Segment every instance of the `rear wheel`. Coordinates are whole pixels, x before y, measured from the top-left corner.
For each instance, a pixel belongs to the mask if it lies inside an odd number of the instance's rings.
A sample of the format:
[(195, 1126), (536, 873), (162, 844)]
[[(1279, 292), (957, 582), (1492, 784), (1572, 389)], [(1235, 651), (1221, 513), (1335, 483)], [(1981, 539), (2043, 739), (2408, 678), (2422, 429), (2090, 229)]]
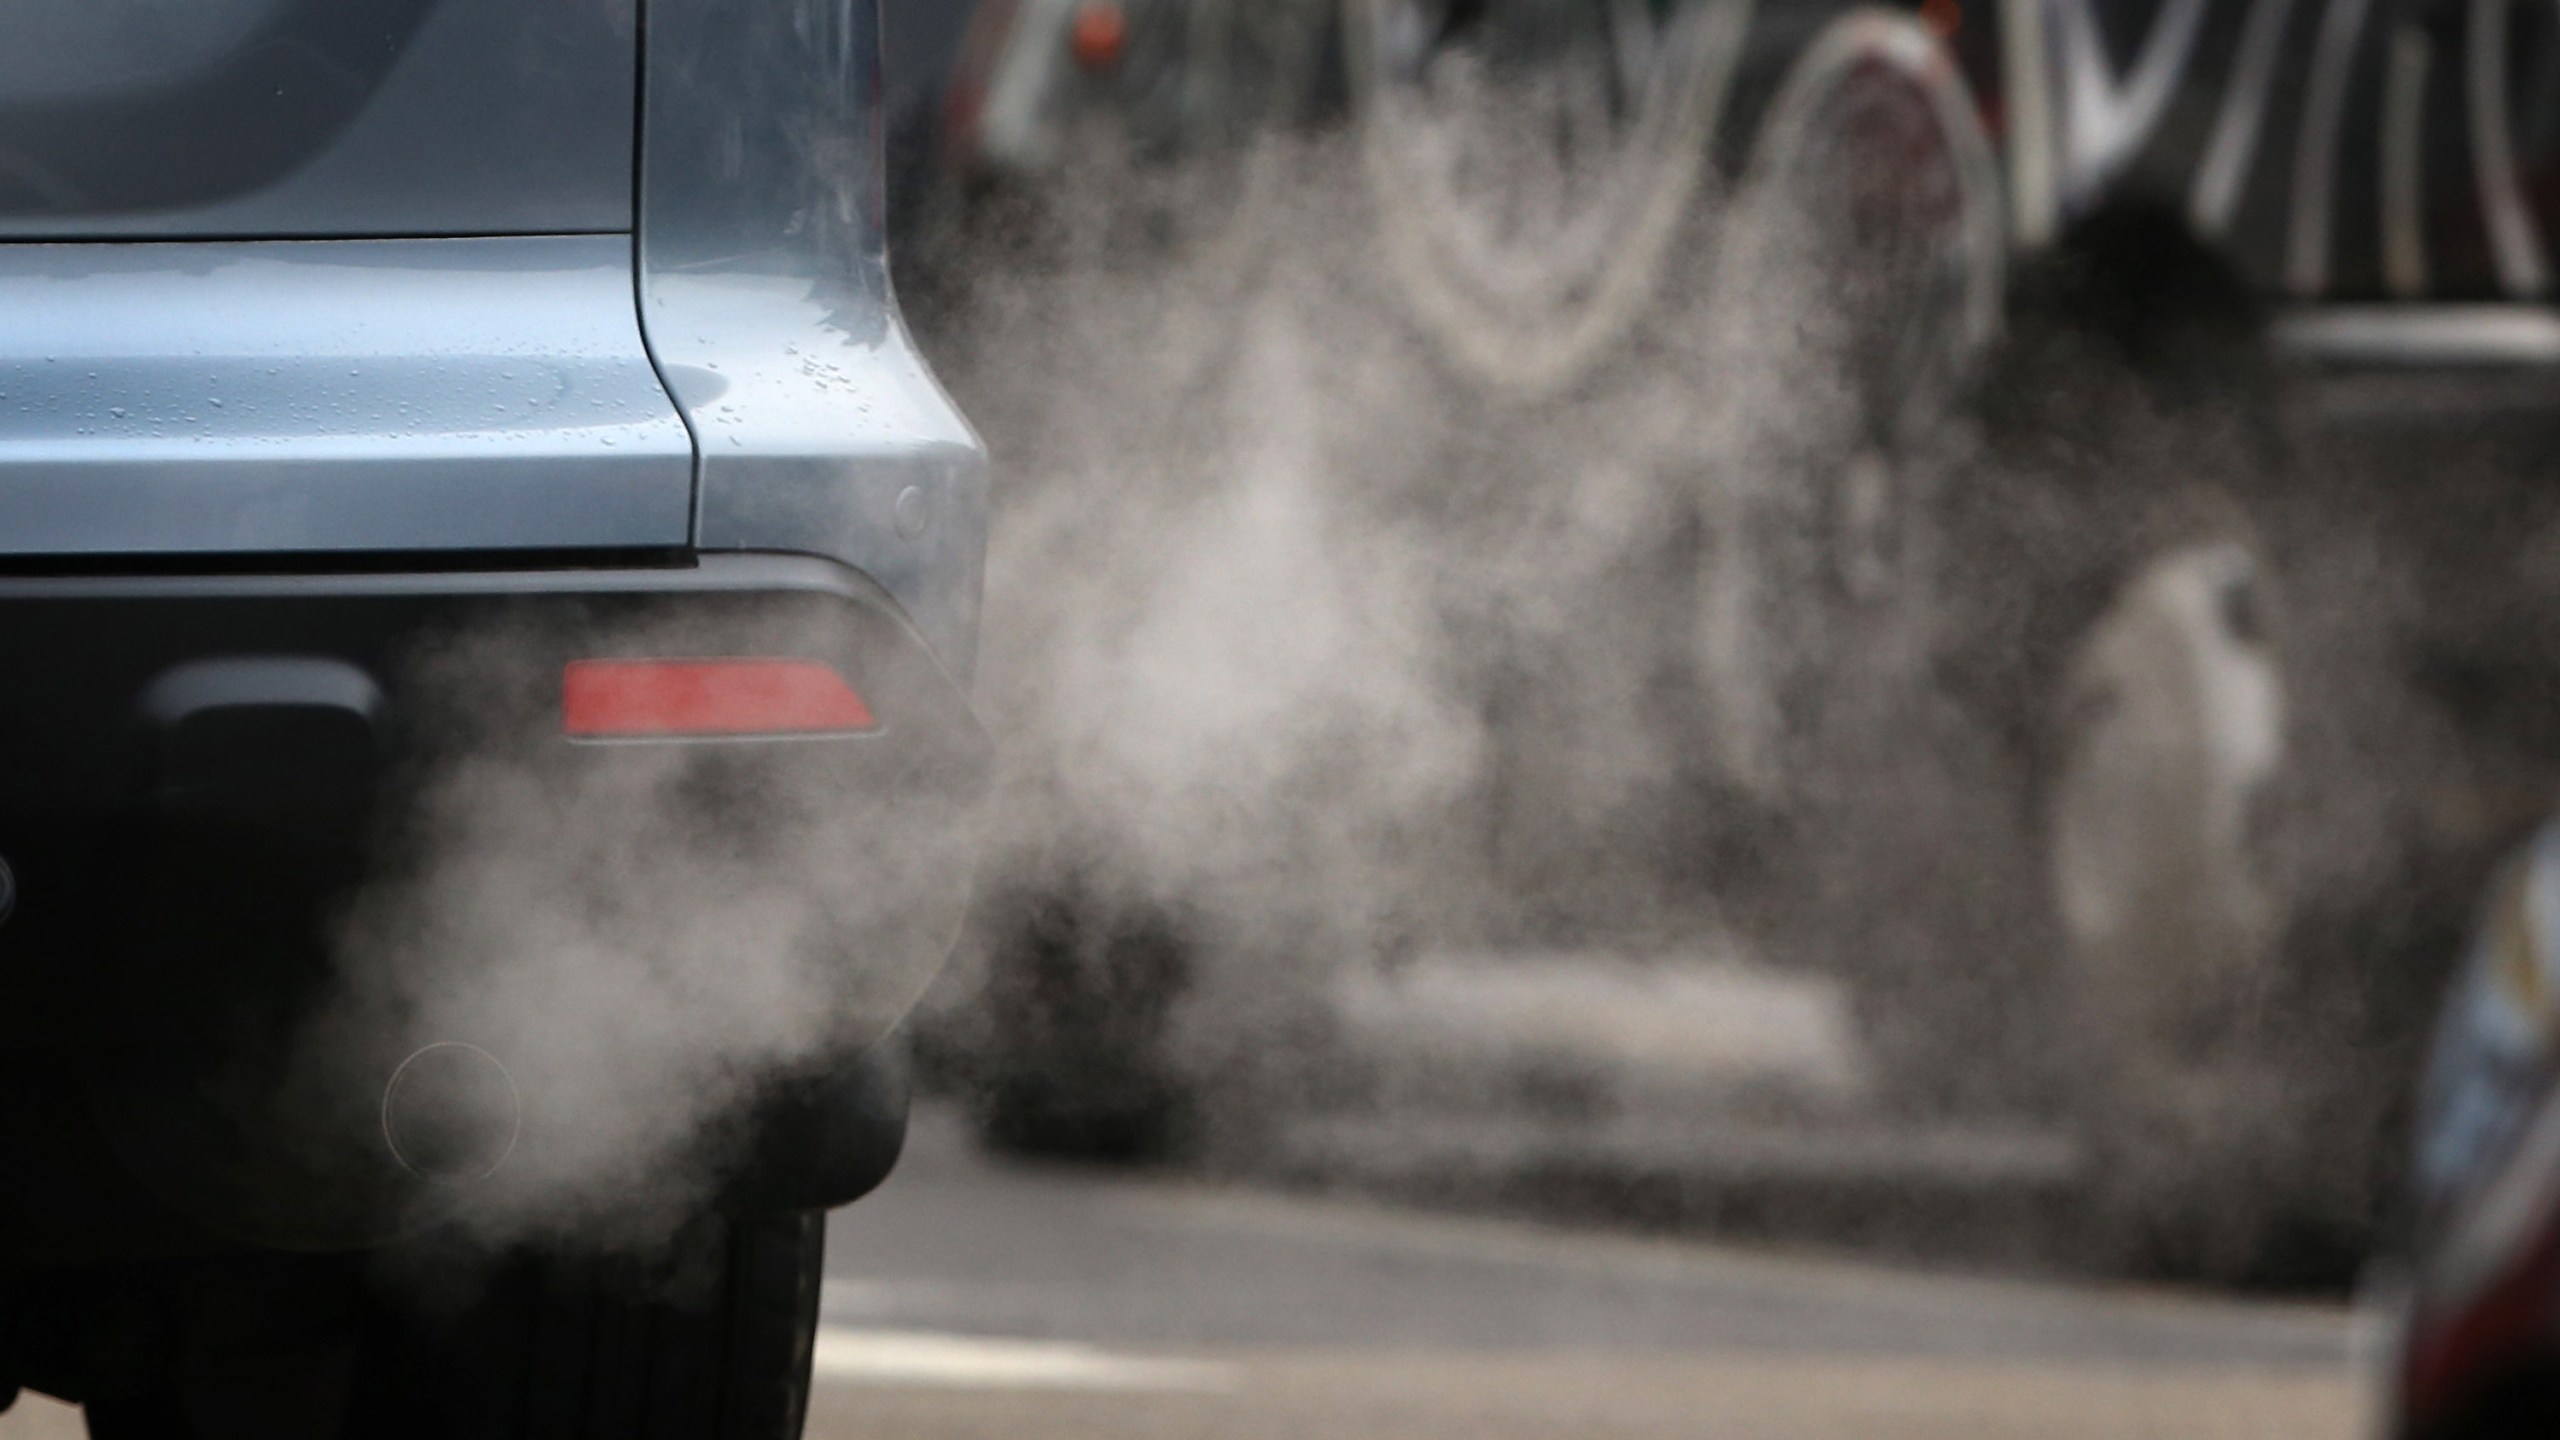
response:
[(310, 1343), (242, 1350), (233, 1331), (239, 1301), (190, 1305), (183, 1294), (159, 1308), (157, 1331), (176, 1338), (152, 1373), (119, 1377), (85, 1401), (89, 1433), (99, 1440), (192, 1440), (251, 1435), (267, 1440), (562, 1440), (598, 1436), (699, 1440), (796, 1440), (806, 1409), (822, 1267), (823, 1215), (811, 1212), (698, 1222), (658, 1261), (648, 1264), (548, 1257), (457, 1280), (426, 1265), (384, 1287), (393, 1294), (358, 1304), (352, 1345), (318, 1343), (330, 1326), (306, 1323)]
[(1010, 1152), (1122, 1161), (1159, 1159), (1181, 1148), (1194, 1128), (1195, 1084), (1171, 1055), (1172, 1012), (1189, 988), (1192, 950), (1169, 916), (1142, 901), (1107, 897), (1071, 879), (991, 900), (976, 918), (986, 941), (984, 980), (978, 1007), (982, 1029), (969, 1079), (978, 1131), (991, 1146)]
[(555, 1259), (523, 1263), (501, 1275), (458, 1317), (397, 1310), (382, 1317), (359, 1362), (347, 1436), (434, 1440), (505, 1436), (542, 1440), (604, 1434), (638, 1437), (714, 1437), (718, 1440), (797, 1440), (805, 1416), (823, 1265), (824, 1214), (803, 1212), (702, 1222), (657, 1266)]

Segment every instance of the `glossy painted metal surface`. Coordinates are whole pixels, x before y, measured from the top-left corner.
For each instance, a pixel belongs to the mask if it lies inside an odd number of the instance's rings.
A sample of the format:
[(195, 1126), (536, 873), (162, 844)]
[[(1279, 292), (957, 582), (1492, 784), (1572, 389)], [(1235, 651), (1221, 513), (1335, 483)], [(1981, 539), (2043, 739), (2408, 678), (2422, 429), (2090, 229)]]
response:
[(634, 90), (639, 62), (635, 0), (103, 0), (8, 0), (0, 6), (0, 237), (191, 237), (484, 234), (619, 230), (630, 225)]
[(0, 470), (0, 555), (567, 549), (682, 546), (691, 527), (692, 457), (688, 436), (650, 366), (633, 316), (628, 239), (577, 236), (471, 240), (0, 246)]
[(639, 250), (642, 328), (700, 449), (697, 544), (708, 550), (781, 550), (828, 556), (876, 578), (905, 607), (948, 667), (965, 675), (974, 652), (986, 517), (985, 454), (914, 349), (895, 311), (884, 250), (878, 107), (881, 30), (875, 0), (650, 0), (644, 82)]

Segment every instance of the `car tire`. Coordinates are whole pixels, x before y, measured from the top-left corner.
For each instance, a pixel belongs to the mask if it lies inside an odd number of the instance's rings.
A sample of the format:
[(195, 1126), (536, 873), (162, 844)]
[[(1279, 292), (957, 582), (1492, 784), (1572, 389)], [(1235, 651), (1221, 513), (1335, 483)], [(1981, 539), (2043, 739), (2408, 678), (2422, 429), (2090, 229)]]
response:
[(1108, 899), (1081, 882), (1062, 880), (989, 899), (976, 918), (984, 973), (962, 1082), (979, 1135), (992, 1148), (1007, 1153), (1127, 1163), (1165, 1159), (1182, 1150), (1193, 1136), (1200, 1088), (1172, 1054), (1173, 1012), (1189, 989), (1192, 954), (1186, 937), (1167, 913), (1139, 901)]
[(802, 1212), (697, 1221), (651, 1262), (527, 1255), (500, 1263), (408, 1251), (376, 1262), (387, 1275), (338, 1322), (308, 1314), (291, 1329), (305, 1333), (291, 1345), (242, 1348), (223, 1320), (224, 1302), (177, 1302), (135, 1334), (169, 1334), (157, 1370), (124, 1377), (85, 1398), (85, 1421), (93, 1440), (217, 1440), (253, 1436), (289, 1440), (556, 1440), (603, 1435), (698, 1440), (797, 1440), (808, 1398), (823, 1258), (823, 1214)]
[(807, 1407), (823, 1267), (824, 1215), (817, 1211), (699, 1221), (681, 1236), (664, 1262), (643, 1267), (609, 1261), (551, 1257), (508, 1265), (458, 1314), (409, 1305), (378, 1307), (360, 1353), (345, 1432), (349, 1440), (457, 1440), (504, 1436), (548, 1440), (603, 1434), (717, 1440), (797, 1440)]

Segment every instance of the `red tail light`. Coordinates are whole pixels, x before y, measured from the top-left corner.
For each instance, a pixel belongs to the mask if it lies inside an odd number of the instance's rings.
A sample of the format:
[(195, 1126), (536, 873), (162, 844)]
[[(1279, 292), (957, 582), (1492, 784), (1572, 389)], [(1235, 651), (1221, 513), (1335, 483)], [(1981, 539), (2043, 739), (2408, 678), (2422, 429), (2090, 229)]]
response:
[(1088, 0), (1075, 13), (1069, 35), (1070, 49), (1077, 62), (1089, 71), (1104, 71), (1117, 67), (1125, 54), (1128, 37), (1128, 19), (1122, 6), (1114, 0)]
[(877, 721), (863, 698), (830, 665), (810, 660), (742, 659), (701, 660), (581, 660), (566, 665), (563, 682), (564, 733), (576, 738), (613, 738), (854, 733), (876, 729)]

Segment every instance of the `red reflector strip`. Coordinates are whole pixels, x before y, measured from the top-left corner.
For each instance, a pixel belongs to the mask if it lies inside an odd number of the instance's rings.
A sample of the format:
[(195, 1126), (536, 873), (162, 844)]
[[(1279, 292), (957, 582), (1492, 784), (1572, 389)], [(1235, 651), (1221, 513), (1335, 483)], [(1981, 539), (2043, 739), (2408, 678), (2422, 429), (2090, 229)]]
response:
[(581, 660), (566, 665), (563, 684), (563, 726), (568, 736), (588, 738), (805, 734), (867, 731), (876, 728), (876, 717), (860, 695), (830, 665), (808, 660), (724, 659), (716, 660)]

